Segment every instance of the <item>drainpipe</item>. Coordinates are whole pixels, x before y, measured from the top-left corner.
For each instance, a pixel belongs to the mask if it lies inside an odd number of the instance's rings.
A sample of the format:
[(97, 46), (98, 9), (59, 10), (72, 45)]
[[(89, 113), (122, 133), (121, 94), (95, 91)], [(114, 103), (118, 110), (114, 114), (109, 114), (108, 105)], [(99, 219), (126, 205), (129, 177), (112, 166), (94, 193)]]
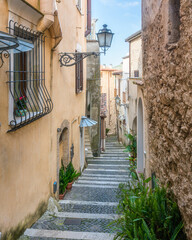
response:
[(91, 32), (91, 0), (87, 0), (87, 29), (85, 33), (85, 37), (87, 37)]
[(40, 10), (44, 15), (44, 17), (42, 18), (38, 24), (37, 29), (38, 31), (43, 32), (47, 29), (51, 28), (50, 27), (54, 22), (54, 13), (56, 9), (56, 5), (55, 0), (41, 0), (40, 3)]

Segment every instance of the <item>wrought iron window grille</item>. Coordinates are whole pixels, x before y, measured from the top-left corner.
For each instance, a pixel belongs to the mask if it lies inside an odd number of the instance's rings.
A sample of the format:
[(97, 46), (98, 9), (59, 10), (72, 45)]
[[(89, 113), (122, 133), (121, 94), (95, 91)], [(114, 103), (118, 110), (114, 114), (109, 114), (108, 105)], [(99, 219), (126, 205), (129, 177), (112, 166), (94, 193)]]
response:
[(8, 132), (16, 130), (46, 115), (51, 112), (53, 108), (53, 104), (45, 84), (45, 37), (43, 33), (34, 31), (18, 23), (11, 20), (9, 23), (9, 33), (15, 36), (19, 39), (25, 39), (26, 43), (28, 41), (30, 45), (33, 45), (33, 48), (29, 51), (21, 51), (18, 49), (10, 54), (10, 67), (8, 72), (9, 76), (9, 81), (7, 82), (9, 86), (10, 98), (9, 106), (10, 110), (9, 120), (11, 129)]

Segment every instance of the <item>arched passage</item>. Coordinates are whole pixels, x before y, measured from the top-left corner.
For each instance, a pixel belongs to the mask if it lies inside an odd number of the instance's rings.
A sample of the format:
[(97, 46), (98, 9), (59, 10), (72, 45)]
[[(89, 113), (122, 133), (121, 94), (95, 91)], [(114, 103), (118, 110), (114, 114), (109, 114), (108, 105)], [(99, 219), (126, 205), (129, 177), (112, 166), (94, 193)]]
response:
[(141, 99), (140, 97), (138, 104), (138, 115), (137, 132), (137, 171), (140, 172), (144, 172), (144, 132), (143, 115), (143, 104)]
[(135, 117), (133, 121), (132, 127), (133, 133), (137, 135), (137, 117)]
[(68, 165), (69, 161), (69, 130), (66, 126), (66, 128), (64, 128), (60, 136), (59, 141), (59, 155), (60, 163), (61, 165), (61, 161), (65, 167)]
[[(61, 165), (61, 160), (65, 167), (69, 162), (69, 139), (70, 125), (68, 120), (64, 120), (61, 125), (60, 128), (57, 129), (57, 189), (59, 189), (59, 172)], [(59, 195), (59, 191), (57, 191), (57, 198)]]

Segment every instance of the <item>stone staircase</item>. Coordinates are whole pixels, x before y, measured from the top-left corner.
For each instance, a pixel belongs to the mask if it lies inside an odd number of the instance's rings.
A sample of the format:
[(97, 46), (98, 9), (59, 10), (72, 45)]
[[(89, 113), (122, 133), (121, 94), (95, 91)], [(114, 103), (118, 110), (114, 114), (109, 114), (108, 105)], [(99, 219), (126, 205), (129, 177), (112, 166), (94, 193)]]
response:
[(86, 126), (85, 131), (85, 158), (93, 157), (93, 154), (92, 153), (90, 139), (88, 126), (87, 128)]
[(77, 181), (73, 184), (72, 190), (65, 195), (64, 200), (59, 200), (60, 207), (59, 211), (54, 212), (54, 214), (47, 211), (31, 228), (26, 230), (24, 234), (20, 239), (41, 240), (69, 239), (74, 240), (80, 239), (93, 240), (113, 240), (115, 232), (108, 224), (119, 216), (116, 213), (116, 208), (118, 204), (118, 201), (116, 196), (119, 183), (126, 183), (129, 179), (129, 164), (126, 158), (128, 157), (127, 153), (123, 153), (124, 147), (118, 143), (115, 137), (107, 138), (106, 147), (106, 152), (101, 154), (101, 156), (95, 158), (91, 157), (87, 159), (88, 163), (88, 167), (84, 171)]

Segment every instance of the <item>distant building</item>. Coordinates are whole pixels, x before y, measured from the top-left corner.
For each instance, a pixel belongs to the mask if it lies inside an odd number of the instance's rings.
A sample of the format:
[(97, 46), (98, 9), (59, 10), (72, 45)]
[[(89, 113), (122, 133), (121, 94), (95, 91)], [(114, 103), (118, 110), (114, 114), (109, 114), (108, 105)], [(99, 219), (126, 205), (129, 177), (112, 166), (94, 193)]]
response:
[(111, 67), (113, 66), (107, 67), (103, 65), (100, 70), (101, 76), (101, 86), (100, 88), (101, 94), (105, 93), (106, 95), (107, 112), (107, 116), (105, 120), (106, 124), (106, 128), (107, 129), (109, 135), (113, 135), (116, 134), (116, 110), (114, 93), (115, 87), (115, 78), (113, 74), (113, 73), (115, 70), (115, 69)]

